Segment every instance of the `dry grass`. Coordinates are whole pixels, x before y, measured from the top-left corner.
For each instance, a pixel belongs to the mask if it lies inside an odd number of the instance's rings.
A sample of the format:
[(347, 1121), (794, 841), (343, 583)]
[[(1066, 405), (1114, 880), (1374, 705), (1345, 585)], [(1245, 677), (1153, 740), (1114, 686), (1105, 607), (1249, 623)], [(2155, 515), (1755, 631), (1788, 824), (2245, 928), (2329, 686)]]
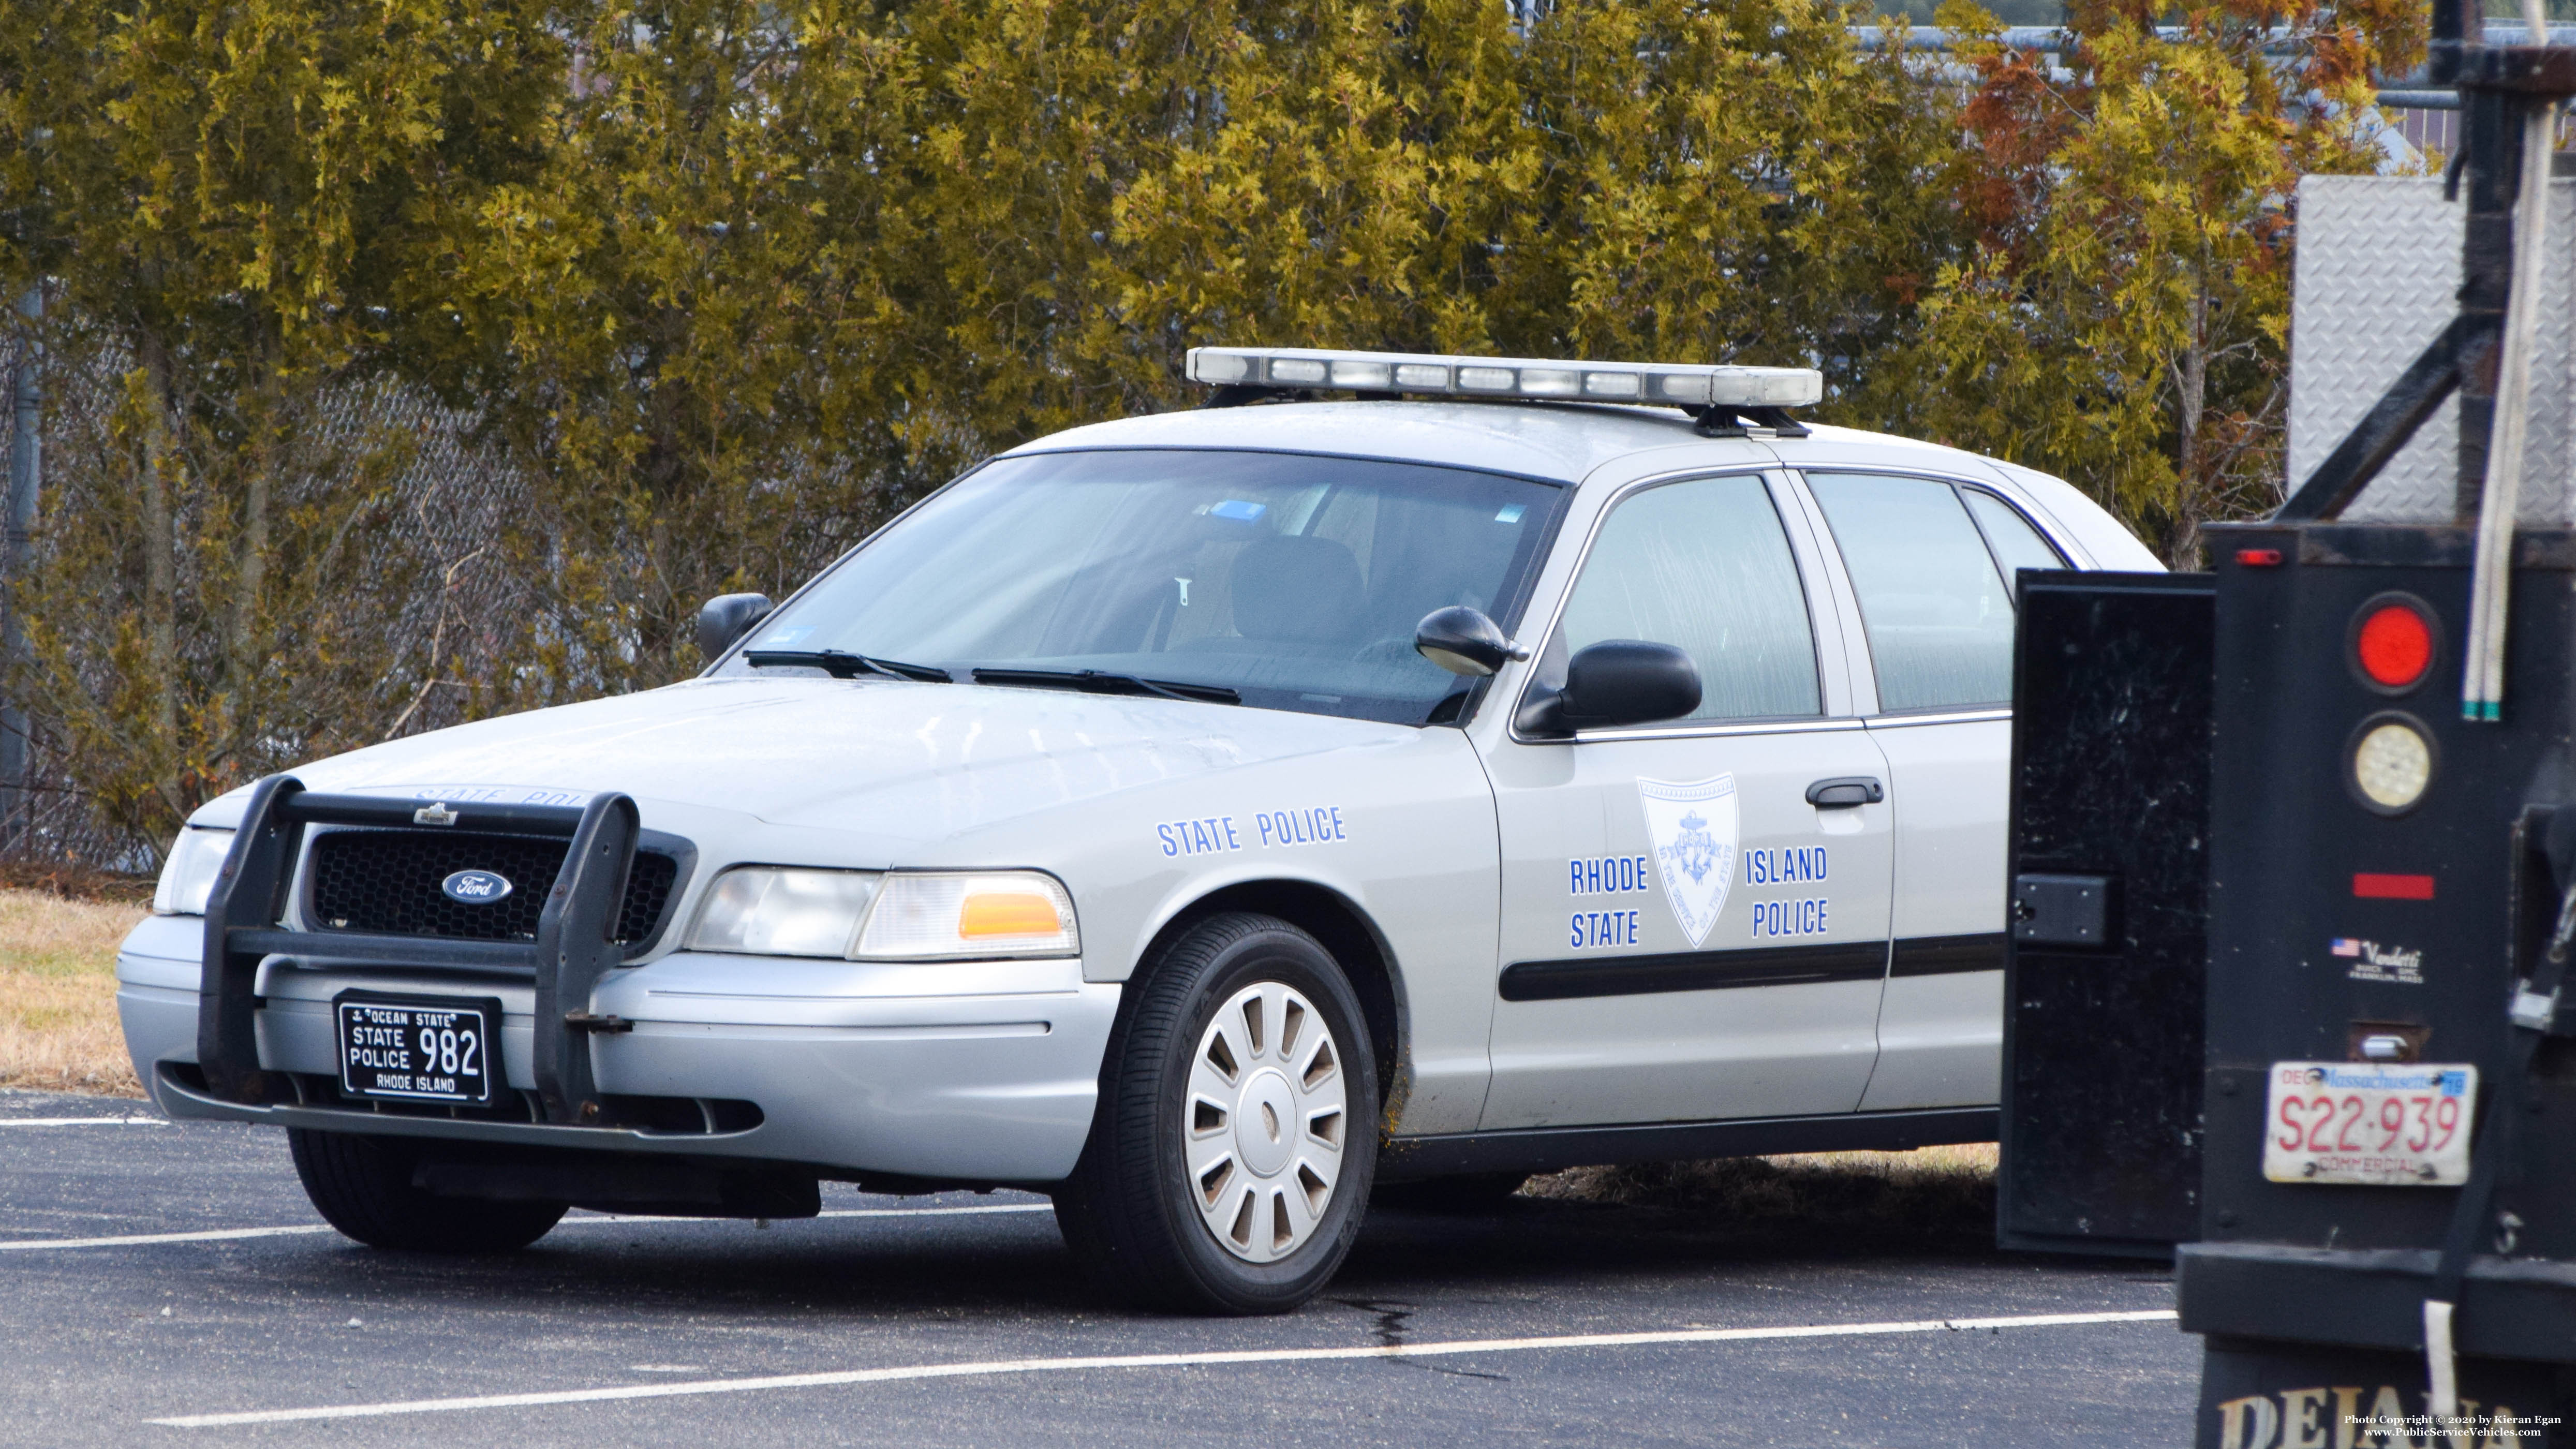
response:
[(112, 902), (139, 905), (148, 904), (155, 892), (155, 876), (101, 871), (76, 862), (23, 859), (0, 861), (0, 891), (17, 890), (38, 891), (75, 900)]
[(79, 899), (39, 889), (0, 887), (0, 1086), (141, 1096), (122, 1041), (115, 1010), (114, 954), (118, 942), (147, 912), (131, 899)]
[(1532, 1179), (1521, 1191), (1529, 1196), (1674, 1210), (1698, 1217), (1732, 1236), (1850, 1251), (1905, 1250), (1990, 1251), (1994, 1242), (1996, 1149), (1991, 1143), (1923, 1148), (1912, 1152), (1849, 1152), (1573, 1169)]

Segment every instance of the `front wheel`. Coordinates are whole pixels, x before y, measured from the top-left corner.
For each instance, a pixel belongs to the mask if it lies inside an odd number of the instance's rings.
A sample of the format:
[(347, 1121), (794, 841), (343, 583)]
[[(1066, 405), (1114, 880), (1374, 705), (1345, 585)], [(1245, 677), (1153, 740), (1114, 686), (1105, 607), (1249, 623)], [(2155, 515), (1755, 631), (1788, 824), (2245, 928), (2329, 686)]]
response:
[(1112, 1037), (1091, 1137), (1073, 1176), (1056, 1191), (1057, 1220), (1088, 1272), (1121, 1295), (1161, 1309), (1227, 1314), (1284, 1313), (1307, 1301), (1334, 1275), (1355, 1239), (1374, 1173), (1378, 1099), (1375, 1061), (1356, 996), (1333, 958), (1313, 937), (1285, 921), (1253, 914), (1224, 914), (1193, 925), (1145, 966)]
[(569, 1209), (563, 1202), (495, 1201), (434, 1196), (412, 1184), (419, 1152), (404, 1139), (290, 1128), (290, 1153), (310, 1201), (332, 1226), (350, 1238), (380, 1249), (456, 1254), (497, 1253), (521, 1249), (546, 1234)]

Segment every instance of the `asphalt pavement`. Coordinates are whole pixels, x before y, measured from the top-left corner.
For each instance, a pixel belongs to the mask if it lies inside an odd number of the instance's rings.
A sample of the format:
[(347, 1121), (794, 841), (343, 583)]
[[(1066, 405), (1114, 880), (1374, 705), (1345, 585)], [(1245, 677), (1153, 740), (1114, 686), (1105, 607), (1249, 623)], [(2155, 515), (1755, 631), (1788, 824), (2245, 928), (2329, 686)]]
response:
[(2131, 1446), (2189, 1441), (2198, 1345), (2173, 1326), (2171, 1276), (2157, 1265), (1981, 1253), (1861, 1253), (1751, 1246), (1703, 1214), (1524, 1198), (1475, 1216), (1375, 1210), (1351, 1261), (1325, 1296), (1293, 1316), (1245, 1320), (1162, 1318), (1107, 1307), (1087, 1293), (1041, 1198), (1012, 1192), (893, 1199), (826, 1185), (824, 1218), (767, 1225), (573, 1215), (529, 1252), (472, 1261), (374, 1253), (324, 1228), (298, 1188), (281, 1132), (231, 1125), (162, 1123), (144, 1103), (0, 1091), (0, 1445), (1056, 1445), (1928, 1445)]

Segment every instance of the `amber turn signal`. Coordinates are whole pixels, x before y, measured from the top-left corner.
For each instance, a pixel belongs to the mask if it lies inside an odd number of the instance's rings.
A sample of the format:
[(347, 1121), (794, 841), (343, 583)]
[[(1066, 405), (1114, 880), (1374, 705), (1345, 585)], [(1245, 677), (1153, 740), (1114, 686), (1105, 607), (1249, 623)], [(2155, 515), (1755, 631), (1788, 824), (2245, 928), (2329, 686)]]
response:
[(1005, 936), (1038, 936), (1055, 934), (1064, 928), (1055, 904), (1049, 897), (1026, 893), (980, 893), (967, 895), (961, 905), (957, 930), (959, 936), (972, 939)]

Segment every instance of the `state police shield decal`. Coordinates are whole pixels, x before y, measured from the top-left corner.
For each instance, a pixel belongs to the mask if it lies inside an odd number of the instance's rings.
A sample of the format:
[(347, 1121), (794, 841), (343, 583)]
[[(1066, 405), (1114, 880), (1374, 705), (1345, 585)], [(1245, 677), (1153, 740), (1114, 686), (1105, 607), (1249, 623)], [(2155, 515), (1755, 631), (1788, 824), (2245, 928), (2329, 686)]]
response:
[(1739, 825), (1735, 780), (1730, 772), (1696, 783), (1675, 783), (1638, 779), (1638, 788), (1655, 859), (1667, 903), (1696, 950), (1716, 923), (1728, 897), (1737, 850)]

